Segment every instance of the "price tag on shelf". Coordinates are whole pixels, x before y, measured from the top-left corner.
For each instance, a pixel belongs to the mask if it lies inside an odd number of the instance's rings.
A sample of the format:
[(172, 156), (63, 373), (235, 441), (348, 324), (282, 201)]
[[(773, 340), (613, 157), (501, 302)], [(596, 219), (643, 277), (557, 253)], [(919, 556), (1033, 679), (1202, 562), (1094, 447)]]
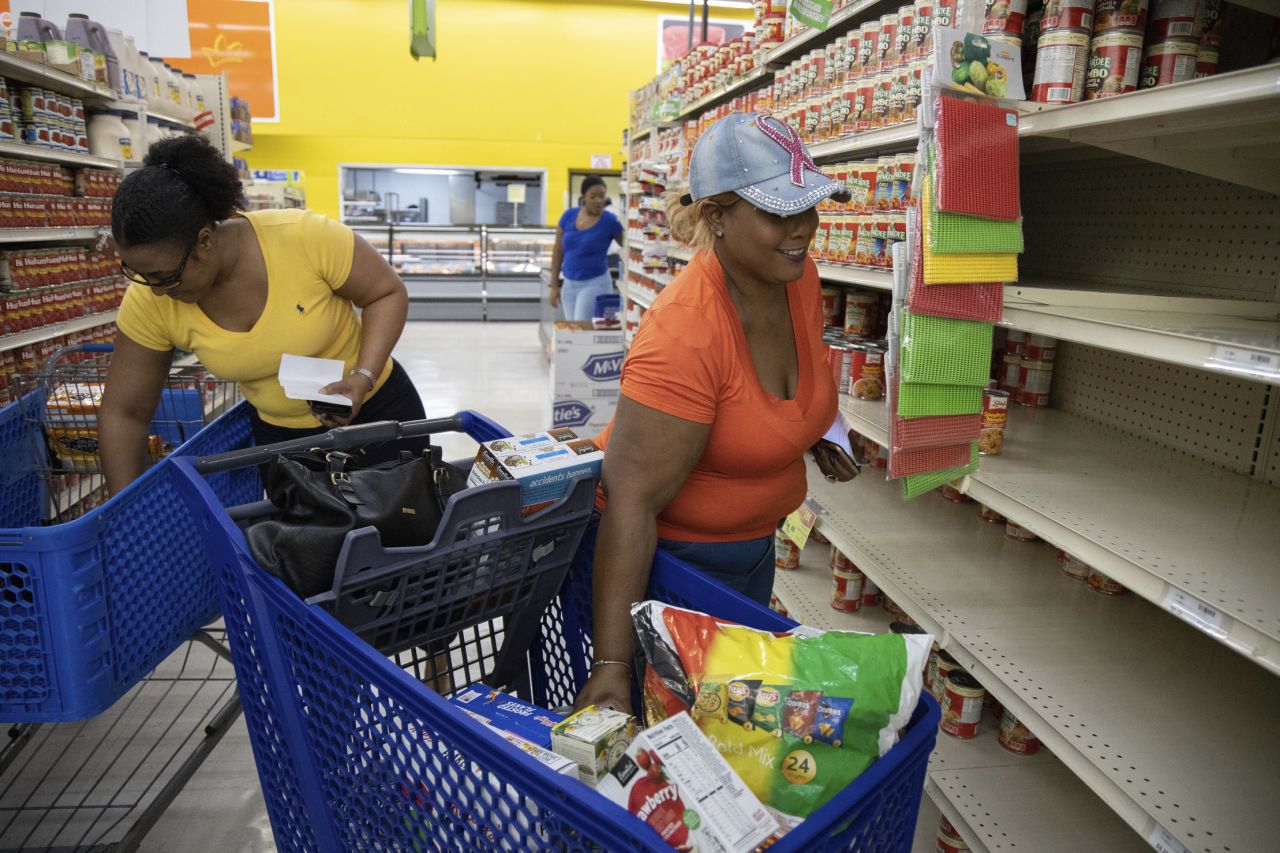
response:
[(1162, 604), (1166, 610), (1205, 633), (1221, 640), (1227, 637), (1229, 618), (1212, 606), (1173, 586), (1169, 586), (1163, 599)]
[(1280, 378), (1280, 354), (1263, 352), (1235, 346), (1220, 345), (1216, 347), (1206, 366), (1215, 366), (1225, 368), (1235, 372), (1266, 378)]
[(785, 536), (796, 544), (799, 548), (803, 549), (817, 521), (817, 508), (810, 505), (811, 501), (807, 500), (799, 508), (788, 516), (784, 521), (782, 529)]
[(1190, 853), (1189, 849), (1163, 827), (1156, 823), (1154, 828), (1147, 836), (1148, 843), (1159, 853)]

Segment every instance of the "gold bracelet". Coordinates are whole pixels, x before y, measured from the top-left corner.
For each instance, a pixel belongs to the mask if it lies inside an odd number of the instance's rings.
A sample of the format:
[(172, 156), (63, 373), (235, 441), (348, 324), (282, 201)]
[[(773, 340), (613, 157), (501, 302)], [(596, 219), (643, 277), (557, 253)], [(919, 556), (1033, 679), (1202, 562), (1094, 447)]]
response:
[(630, 672), (631, 668), (630, 662), (611, 660), (593, 660), (591, 666), (591, 671), (594, 671), (598, 667), (612, 665), (617, 665), (626, 667)]
[(370, 386), (370, 391), (373, 391), (376, 386), (376, 376), (372, 371), (362, 367), (357, 367), (352, 369), (349, 375), (360, 375), (366, 379)]

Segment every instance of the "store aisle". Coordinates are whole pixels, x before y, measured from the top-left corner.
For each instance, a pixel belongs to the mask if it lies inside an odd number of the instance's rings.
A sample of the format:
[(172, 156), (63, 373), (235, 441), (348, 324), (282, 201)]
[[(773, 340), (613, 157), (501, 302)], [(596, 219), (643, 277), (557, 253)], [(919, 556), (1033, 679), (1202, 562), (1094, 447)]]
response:
[[(395, 352), (422, 396), (429, 416), (442, 416), (467, 408), (483, 413), (516, 432), (535, 431), (547, 427), (550, 414), (548, 366), (533, 323), (410, 322)], [(267, 853), (275, 849), (243, 718), (230, 731), (141, 845), (141, 853), (169, 853), (174, 850), (189, 850), (198, 853)], [(440, 441), (447, 459), (471, 456), (475, 444), (464, 437), (443, 436)]]

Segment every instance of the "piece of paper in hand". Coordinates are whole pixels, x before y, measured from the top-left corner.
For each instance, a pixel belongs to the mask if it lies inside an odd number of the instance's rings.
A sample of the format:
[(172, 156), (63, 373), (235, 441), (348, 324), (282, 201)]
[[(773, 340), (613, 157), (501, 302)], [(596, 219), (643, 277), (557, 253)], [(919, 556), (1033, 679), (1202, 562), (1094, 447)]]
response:
[(841, 412), (837, 411), (834, 422), (823, 438), (840, 447), (851, 459), (855, 458), (848, 436), (849, 428)]
[(349, 406), (352, 401), (345, 396), (338, 394), (321, 394), (320, 389), (343, 378), (344, 362), (336, 359), (323, 359), (287, 354), (282, 354), (278, 378), (287, 398), (291, 399), (320, 401)]

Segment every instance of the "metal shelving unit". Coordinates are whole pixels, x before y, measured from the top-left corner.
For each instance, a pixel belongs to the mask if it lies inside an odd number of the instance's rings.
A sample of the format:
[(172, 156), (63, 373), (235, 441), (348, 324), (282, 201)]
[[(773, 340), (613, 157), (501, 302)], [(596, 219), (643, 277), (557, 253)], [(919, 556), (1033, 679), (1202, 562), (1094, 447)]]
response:
[(0, 244), (46, 244), (50, 243), (67, 244), (77, 244), (96, 243), (104, 229), (96, 227), (65, 227), (63, 228), (12, 228), (0, 229)]
[[(1010, 412), (1005, 455), (985, 458), (978, 472), (964, 480), (960, 490), (1118, 581), (1137, 594), (1274, 673), (1280, 673), (1280, 586), (1275, 575), (1280, 543), (1280, 490), (1060, 411), (1014, 408)], [(843, 397), (840, 407), (852, 429), (881, 444), (888, 444), (887, 410), (884, 404)]]
[(105, 103), (116, 100), (116, 93), (109, 88), (82, 79), (45, 65), (28, 61), (10, 53), (0, 51), (0, 76), (36, 86), (43, 87), (84, 100), (88, 103)]
[(1239, 376), (1262, 382), (1280, 382), (1280, 303), (1151, 296), (1048, 288), (1029, 281), (1005, 288), (1004, 326), (1184, 366)]
[[(1266, 804), (1272, 799), (1280, 741), (1267, 735), (1280, 694), (1280, 679), (1258, 679), (1252, 664), (1136, 597), (1109, 599), (1062, 575), (1055, 566), (1054, 552), (1042, 544), (1011, 541), (999, 528), (981, 523), (972, 505), (956, 505), (933, 495), (904, 504), (892, 484), (866, 475), (849, 484), (829, 484), (811, 466), (809, 495), (818, 504), (821, 530), (1048, 746), (1064, 765), (1144, 839), (1168, 831), (1190, 850), (1264, 850), (1280, 828), (1280, 821)], [(1212, 734), (1213, 767), (1230, 768), (1230, 773), (1207, 773), (1200, 750), (1182, 747), (1193, 733)]]
[(114, 323), (119, 312), (112, 310), (105, 312), (86, 316), (32, 330), (0, 336), (0, 352), (47, 341), (61, 336)]
[[(1078, 779), (1045, 748), (1032, 757), (1013, 754), (999, 746), (995, 734), (999, 723), (988, 714), (980, 725), (978, 738), (962, 741), (940, 732), (926, 782), (926, 794), (958, 829), (973, 851), (1033, 850), (1039, 853), (1076, 853), (1081, 850), (1140, 851), (1147, 847)], [(834, 610), (828, 605), (832, 587), (831, 572), (825, 561), (827, 547), (811, 544), (802, 552), (799, 570), (777, 572), (774, 593), (796, 621), (822, 629), (883, 633), (892, 618), (882, 607), (867, 607), (851, 614)], [(922, 810), (921, 823), (927, 822)]]
[(73, 152), (10, 141), (0, 141), (0, 156), (54, 163), (75, 167), (88, 167), (117, 170), (124, 166), (121, 161), (77, 152)]

